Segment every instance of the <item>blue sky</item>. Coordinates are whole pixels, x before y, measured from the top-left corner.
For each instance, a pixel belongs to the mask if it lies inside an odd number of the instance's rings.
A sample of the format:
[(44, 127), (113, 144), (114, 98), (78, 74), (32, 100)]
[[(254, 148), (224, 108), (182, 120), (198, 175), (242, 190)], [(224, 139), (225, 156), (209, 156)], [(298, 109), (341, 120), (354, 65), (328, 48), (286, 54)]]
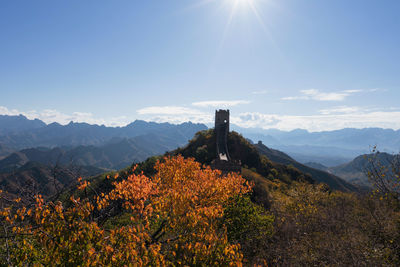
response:
[(190, 121), (211, 123), (215, 108), (230, 108), (233, 122), (243, 127), (274, 128), (285, 129), (303, 128), (313, 131), (338, 129), (346, 127), (367, 127), (400, 128), (400, 15), (400, 1), (354, 0), (218, 0), (183, 1), (74, 0), (54, 1), (6, 0), (0, 2), (0, 114), (23, 114), (31, 118), (39, 118), (47, 122), (67, 123), (71, 120), (110, 125), (124, 125), (136, 119), (174, 122)]

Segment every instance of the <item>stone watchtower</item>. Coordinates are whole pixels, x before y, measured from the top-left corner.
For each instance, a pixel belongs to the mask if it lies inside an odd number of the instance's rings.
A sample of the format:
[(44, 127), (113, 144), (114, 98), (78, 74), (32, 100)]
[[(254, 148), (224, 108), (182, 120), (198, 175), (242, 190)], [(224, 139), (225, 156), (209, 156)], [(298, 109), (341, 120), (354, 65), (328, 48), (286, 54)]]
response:
[(241, 170), (240, 161), (236, 161), (232, 160), (229, 154), (228, 149), (229, 124), (229, 110), (216, 110), (215, 115), (215, 127), (214, 131), (216, 143), (216, 159), (212, 161), (211, 165), (212, 169), (220, 169), (223, 173), (234, 172), (240, 172)]
[(229, 110), (216, 110), (215, 115), (215, 131), (216, 141), (217, 157), (221, 160), (225, 161), (229, 161), (230, 160), (230, 156), (229, 156), (227, 144), (229, 131)]

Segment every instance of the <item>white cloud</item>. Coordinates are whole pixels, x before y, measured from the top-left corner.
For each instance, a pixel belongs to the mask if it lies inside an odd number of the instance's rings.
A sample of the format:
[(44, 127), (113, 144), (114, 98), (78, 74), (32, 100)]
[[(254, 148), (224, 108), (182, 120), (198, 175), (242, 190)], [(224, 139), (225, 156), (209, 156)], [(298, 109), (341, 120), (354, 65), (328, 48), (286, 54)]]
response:
[(353, 107), (347, 106), (337, 106), (339, 107), (335, 107), (327, 109), (323, 109), (319, 111), (321, 114), (325, 115), (334, 114), (338, 114), (342, 113), (343, 114), (354, 113), (360, 111), (361, 111), (361, 109), (360, 107), (352, 106)]
[(374, 88), (367, 90), (370, 92), (385, 92), (390, 91), (388, 89), (378, 88)]
[(344, 99), (352, 94), (362, 92), (362, 90), (347, 90), (336, 92), (320, 92), (319, 90), (315, 89), (308, 89), (306, 90), (301, 90), (302, 95), (298, 96), (295, 96), (283, 97), (282, 100), (306, 100), (327, 101), (341, 101), (346, 100)]
[(6, 107), (2, 106), (0, 106), (0, 115), (18, 115), (22, 113), (18, 111), (19, 110), (13, 109), (11, 110)]
[(193, 106), (200, 107), (209, 107), (222, 108), (226, 108), (243, 104), (249, 104), (250, 102), (251, 101), (241, 100), (237, 100), (233, 101), (206, 101), (196, 102), (192, 103)]
[(29, 119), (39, 119), (43, 121), (48, 124), (49, 123), (57, 122), (64, 125), (72, 121), (77, 122), (85, 122), (91, 124), (105, 125), (110, 126), (122, 126), (127, 124), (131, 121), (125, 116), (113, 117), (105, 119), (95, 118), (92, 113), (82, 112), (73, 112), (72, 114), (68, 114), (62, 113), (56, 110), (51, 109), (47, 109), (40, 111), (33, 110), (26, 112), (21, 111), (14, 109), (11, 110), (3, 106), (0, 106), (0, 115), (17, 115), (21, 114), (25, 116)]
[(342, 92), (351, 94), (356, 93), (363, 92), (363, 90), (359, 89), (355, 89), (351, 90), (345, 90)]
[(187, 114), (173, 115), (159, 115), (146, 118), (141, 118), (147, 121), (152, 121), (160, 123), (165, 122), (173, 123), (174, 124), (178, 124), (186, 122), (201, 123), (208, 124), (212, 123), (214, 118), (214, 114), (205, 113), (201, 114), (193, 115)]
[(309, 97), (305, 96), (290, 96), (288, 97), (284, 97), (280, 99), (284, 100), (288, 100), (286, 101), (295, 100), (306, 100), (310, 99)]
[(173, 115), (188, 114), (192, 114), (192, 115), (201, 113), (200, 112), (200, 111), (193, 109), (184, 107), (176, 106), (149, 106), (151, 107), (147, 107), (137, 110), (137, 113), (141, 115), (154, 114)]
[(305, 129), (311, 131), (317, 131), (334, 130), (346, 128), (357, 128), (378, 127), (385, 128), (400, 129), (400, 111), (376, 111), (364, 112), (360, 111), (354, 112), (347, 112), (343, 109), (341, 114), (330, 114), (308, 115), (281, 115), (273, 114), (251, 113), (244, 113), (234, 118), (230, 118), (232, 122), (242, 127), (251, 128), (262, 128), (266, 129), (271, 128), (276, 128), (282, 130)]
[(312, 89), (308, 89), (310, 90), (302, 90), (301, 92), (307, 96), (309, 96), (311, 99), (321, 101), (341, 101), (345, 99), (351, 93), (347, 92), (331, 93), (319, 92), (318, 90)]
[(203, 112), (199, 110), (191, 108), (176, 106), (151, 106), (137, 110), (137, 112), (141, 117), (143, 119), (148, 121), (161, 122), (168, 122), (177, 124), (190, 121), (196, 123), (208, 123), (212, 122), (213, 114), (209, 112)]
[(272, 128), (276, 125), (280, 123), (279, 115), (271, 114), (264, 114), (256, 112), (245, 112), (247, 113), (242, 113), (237, 116), (232, 116), (231, 121), (231, 122), (240, 126), (243, 127), (250, 128), (248, 127), (255, 128)]
[[(378, 127), (385, 128), (400, 129), (400, 109), (391, 109), (381, 110), (374, 108), (367, 108), (347, 106), (339, 106), (328, 109), (320, 110), (320, 114), (312, 115), (292, 115), (270, 114), (255, 112), (248, 112), (236, 114), (231, 111), (231, 122), (239, 126), (247, 128), (274, 128), (282, 130), (291, 130), (299, 128), (311, 131), (316, 131), (335, 130), (345, 128), (355, 128)], [(212, 124), (214, 119), (214, 113), (201, 111), (183, 107), (176, 107), (174, 108), (166, 107), (151, 108), (141, 109), (149, 112), (141, 114), (142, 119), (149, 121), (177, 123), (181, 123), (190, 121), (196, 123)]]
[[(274, 128), (282, 130), (291, 130), (299, 128), (314, 131), (335, 130), (349, 127), (354, 128), (377, 127), (385, 128), (400, 129), (400, 109), (395, 107), (382, 110), (383, 109), (342, 106), (338, 106), (328, 109), (320, 110), (320, 113), (315, 115), (290, 115), (270, 114), (255, 112), (248, 112), (236, 114), (232, 111), (231, 116), (231, 122), (245, 128)], [(24, 115), (30, 119), (38, 118), (47, 123), (56, 122), (63, 124), (67, 124), (71, 121), (111, 126), (123, 126), (137, 118), (129, 118), (125, 116), (106, 118), (96, 118), (92, 113), (82, 112), (74, 112), (71, 114), (65, 114), (53, 109), (48, 109), (40, 111), (33, 110), (25, 112), (0, 106), (0, 114), (7, 115)], [(213, 122), (214, 118), (214, 112), (205, 112), (191, 108), (175, 106), (154, 107), (154, 106), (138, 110), (139, 118), (149, 121), (177, 123), (181, 123), (190, 121), (196, 123), (203, 123), (208, 124)]]
[(266, 90), (262, 90), (258, 91), (253, 91), (252, 94), (257, 95), (261, 95), (266, 94), (269, 92)]

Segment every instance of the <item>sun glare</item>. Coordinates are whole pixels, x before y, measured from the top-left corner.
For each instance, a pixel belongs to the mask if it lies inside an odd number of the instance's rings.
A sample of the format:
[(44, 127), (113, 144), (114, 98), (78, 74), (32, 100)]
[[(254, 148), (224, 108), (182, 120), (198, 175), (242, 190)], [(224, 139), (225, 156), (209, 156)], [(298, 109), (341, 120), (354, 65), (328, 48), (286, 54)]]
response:
[(231, 16), (232, 16), (241, 9), (243, 10), (244, 9), (250, 10), (253, 15), (257, 17), (258, 20), (261, 20), (257, 5), (262, 0), (227, 0), (224, 2), (227, 2), (231, 7)]
[(226, 2), (231, 6), (233, 10), (242, 9), (246, 9), (254, 7), (254, 4), (255, 0), (227, 0)]
[(230, 1), (236, 2), (237, 5), (250, 5), (254, 3), (251, 3), (255, 1), (254, 0), (232, 0)]
[(221, 39), (218, 51), (221, 51), (224, 44), (227, 35), (230, 30), (234, 20), (235, 20), (235, 17), (246, 17), (251, 18), (256, 20), (266, 36), (274, 43), (273, 37), (264, 21), (265, 17), (265, 12), (266, 6), (275, 6), (275, 0), (210, 0), (202, 0), (193, 5), (190, 6), (190, 9), (197, 8), (214, 3), (218, 3), (220, 8), (226, 13), (227, 19)]
[(235, 15), (235, 13), (239, 11), (239, 9), (246, 9), (250, 10), (253, 15), (264, 29), (265, 31), (265, 26), (257, 6), (258, 2), (263, 1), (261, 0), (226, 0), (225, 3), (228, 3), (231, 7), (230, 16), (228, 22), (228, 28), (232, 20)]

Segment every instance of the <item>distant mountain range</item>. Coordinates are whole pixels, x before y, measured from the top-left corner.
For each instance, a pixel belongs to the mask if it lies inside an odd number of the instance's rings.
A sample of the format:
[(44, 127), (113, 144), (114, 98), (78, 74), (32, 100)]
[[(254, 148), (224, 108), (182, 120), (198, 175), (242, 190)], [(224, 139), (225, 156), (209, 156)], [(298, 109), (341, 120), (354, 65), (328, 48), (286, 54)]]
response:
[(255, 142), (261, 140), (266, 146), (283, 151), (301, 163), (314, 162), (322, 164), (328, 167), (331, 167), (346, 163), (359, 155), (370, 153), (375, 145), (381, 152), (396, 153), (400, 151), (400, 130), (376, 128), (355, 129), (349, 128), (333, 131), (311, 132), (304, 130), (282, 131), (275, 129), (242, 128), (233, 125), (232, 128), (241, 133)]
[(25, 191), (41, 193), (47, 196), (54, 195), (58, 188), (62, 188), (71, 184), (80, 176), (90, 176), (99, 174), (111, 169), (122, 169), (136, 162), (140, 162), (151, 156), (162, 154), (185, 144), (193, 137), (196, 132), (208, 128), (202, 124), (185, 123), (177, 125), (166, 123), (159, 123), (140, 121), (136, 121), (124, 127), (110, 127), (71, 122), (67, 125), (61, 125), (57, 123), (47, 124), (39, 120), (30, 120), (21, 115), (19, 116), (0, 116), (0, 189), (4, 189), (11, 194), (15, 194)]
[(47, 125), (42, 121), (37, 119), (31, 120), (27, 119), (24, 115), (14, 116), (0, 115), (0, 135), (4, 135), (8, 134), (17, 133), (24, 131), (40, 128), (44, 127)]
[[(125, 168), (135, 162), (140, 162), (154, 155), (159, 155), (185, 145), (197, 132), (207, 129), (207, 125), (188, 122), (177, 125), (166, 123), (148, 122), (137, 120), (123, 127), (110, 127), (72, 122), (66, 125), (55, 123), (47, 124), (37, 119), (30, 120), (23, 116), (10, 116), (0, 115), (0, 171), (3, 181), (6, 174), (24, 172), (25, 178), (30, 176), (25, 174), (32, 168), (40, 169), (45, 173), (44, 169), (55, 165), (66, 166), (77, 166), (82, 169), (93, 168), (85, 174), (94, 174), (105, 170)], [(363, 186), (368, 185), (368, 180), (364, 174), (365, 167), (367, 163), (366, 156), (376, 144), (380, 150), (395, 152), (400, 146), (400, 131), (376, 128), (360, 129), (347, 129), (332, 131), (311, 133), (304, 130), (296, 130), (288, 132), (276, 130), (250, 129), (240, 128), (233, 125), (233, 128), (238, 130), (247, 138), (254, 141), (262, 140), (262, 143), (254, 144), (258, 151), (273, 162), (285, 165), (291, 165), (305, 174), (309, 174), (316, 181), (325, 182), (333, 188), (349, 190), (355, 190), (352, 186), (339, 178)], [(390, 160), (391, 154), (381, 153), (381, 157), (386, 157)]]
[[(130, 139), (151, 134), (155, 137), (155, 143), (160, 141), (165, 148), (171, 149), (184, 144), (197, 132), (208, 128), (203, 124), (185, 123), (177, 125), (166, 123), (156, 123), (137, 120), (124, 127), (110, 127), (71, 122), (67, 125), (61, 125), (57, 123), (46, 124), (38, 119), (30, 120), (23, 116), (12, 116), (0, 115), (0, 159), (10, 154), (10, 152), (33, 147), (60, 147), (65, 146), (69, 147), (84, 146), (103, 146), (115, 139)], [(315, 132), (309, 132), (305, 130), (282, 131), (274, 129), (244, 128), (232, 125), (232, 129), (236, 130), (254, 142), (261, 140), (268, 147), (282, 151), (288, 154), (299, 163), (315, 162), (330, 167), (340, 165), (348, 162), (360, 155), (370, 153), (373, 147), (377, 146), (380, 151), (391, 153), (397, 153), (400, 149), (400, 131), (377, 128), (355, 129), (351, 128), (333, 131)]]
[(0, 161), (0, 172), (11, 171), (20, 167), (31, 161), (38, 162), (47, 165), (54, 165), (59, 164), (63, 165), (92, 166), (110, 169), (119, 169), (124, 168), (134, 163), (140, 162), (151, 156), (162, 154), (170, 150), (177, 148), (180, 144), (175, 140), (168, 139), (154, 134), (148, 134), (130, 138), (114, 138), (102, 145), (98, 146), (89, 145), (91, 146), (61, 147), (50, 148), (42, 147), (25, 149), (12, 153)]
[(138, 155), (135, 160), (140, 160), (144, 157), (156, 153), (161, 153), (187, 143), (187, 141), (193, 137), (196, 132), (207, 128), (204, 124), (184, 123), (177, 125), (166, 123), (158, 123), (141, 121), (137, 120), (130, 124), (124, 127), (109, 127), (96, 125), (92, 125), (85, 123), (76, 123), (72, 122), (67, 125), (61, 125), (57, 123), (46, 124), (39, 120), (30, 120), (23, 116), (0, 116), (0, 156), (4, 157), (12, 151), (17, 151), (22, 149), (38, 147), (46, 147), (50, 148), (57, 147), (95, 146), (105, 149), (111, 144), (125, 142), (131, 146), (140, 148), (142, 155)]

